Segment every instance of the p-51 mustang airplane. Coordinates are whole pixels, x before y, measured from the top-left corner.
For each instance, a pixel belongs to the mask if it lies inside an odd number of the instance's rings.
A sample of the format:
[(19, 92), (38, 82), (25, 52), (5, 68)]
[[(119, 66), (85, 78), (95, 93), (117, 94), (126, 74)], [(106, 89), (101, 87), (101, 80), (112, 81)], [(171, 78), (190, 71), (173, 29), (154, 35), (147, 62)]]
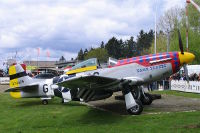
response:
[[(34, 95), (30, 92), (34, 87), (35, 95), (36, 96), (41, 93), (40, 97), (46, 94), (45, 90), (53, 89), (56, 95), (65, 99), (70, 100), (73, 98), (82, 98), (86, 102), (88, 101), (104, 99), (112, 96), (113, 92), (122, 91), (125, 98), (126, 107), (127, 111), (131, 114), (138, 115), (143, 111), (143, 107), (140, 101), (141, 97), (148, 100), (146, 104), (149, 104), (153, 101), (149, 100), (151, 96), (146, 94), (142, 90), (140, 86), (144, 84), (148, 83), (168, 77), (179, 70), (183, 65), (185, 70), (187, 70), (186, 65), (187, 64), (193, 61), (195, 57), (192, 53), (184, 52), (182, 43), (181, 38), (179, 32), (179, 45), (181, 52), (168, 52), (129, 58), (117, 61), (113, 61), (113, 65), (106, 68), (102, 68), (98, 62), (96, 58), (90, 59), (78, 64), (70, 69), (66, 74), (68, 75), (61, 78), (60, 77), (60, 81), (53, 82), (55, 78), (48, 82), (46, 80), (46, 83), (38, 81), (39, 82), (34, 81), (25, 75), (19, 64), (14, 66), (16, 70), (15, 73), (10, 75), (11, 81), (11, 89), (7, 90), (11, 92), (11, 96), (18, 97), (25, 97), (29, 95)], [(54, 87), (55, 84), (66, 88), (70, 88), (70, 91), (66, 97), (64, 97), (57, 87)], [(36, 90), (35, 86), (39, 86)], [(29, 94), (25, 92), (29, 91)], [(145, 103), (145, 101), (142, 102)]]
[(63, 98), (64, 101), (67, 102), (70, 100), (74, 100), (74, 98), (70, 95), (74, 93), (73, 92), (66, 88), (59, 86), (58, 86), (55, 84), (62, 81), (66, 78), (70, 78), (68, 76), (64, 75), (59, 76), (51, 79), (38, 79), (29, 77), (26, 72), (26, 66), (23, 64), (17, 64), (9, 67), (10, 85), (10, 89), (9, 89), (4, 92), (10, 92), (11, 97), (16, 98), (41, 98), (43, 104), (48, 104), (48, 100), (55, 96), (57, 96)]

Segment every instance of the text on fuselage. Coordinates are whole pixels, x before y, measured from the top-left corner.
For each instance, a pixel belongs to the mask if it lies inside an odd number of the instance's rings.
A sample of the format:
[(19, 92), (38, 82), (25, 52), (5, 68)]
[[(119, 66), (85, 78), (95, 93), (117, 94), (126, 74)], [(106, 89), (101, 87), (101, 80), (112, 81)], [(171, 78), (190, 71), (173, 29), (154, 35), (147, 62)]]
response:
[(138, 73), (150, 71), (154, 70), (163, 69), (167, 67), (166, 64), (162, 64), (160, 65), (152, 66), (139, 69), (137, 69), (137, 71)]

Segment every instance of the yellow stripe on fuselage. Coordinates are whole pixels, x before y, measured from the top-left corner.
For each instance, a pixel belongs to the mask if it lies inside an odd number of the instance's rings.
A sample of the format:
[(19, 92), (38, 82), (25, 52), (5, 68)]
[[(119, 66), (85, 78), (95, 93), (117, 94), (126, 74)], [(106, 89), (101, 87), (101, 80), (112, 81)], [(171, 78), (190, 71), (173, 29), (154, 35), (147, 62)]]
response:
[(10, 92), (10, 96), (14, 98), (21, 98), (21, 92)]
[(66, 75), (73, 74), (82, 72), (95, 70), (97, 69), (97, 66), (87, 66), (89, 67), (80, 68), (73, 70), (71, 70), (65, 73), (68, 74)]

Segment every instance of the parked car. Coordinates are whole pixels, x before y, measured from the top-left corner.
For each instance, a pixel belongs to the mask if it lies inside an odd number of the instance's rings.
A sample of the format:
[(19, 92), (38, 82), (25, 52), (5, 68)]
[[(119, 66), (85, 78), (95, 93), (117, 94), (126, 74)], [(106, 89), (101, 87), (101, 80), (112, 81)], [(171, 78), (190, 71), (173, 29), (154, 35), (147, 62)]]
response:
[(42, 73), (40, 74), (39, 74), (35, 76), (34, 77), (34, 78), (41, 79), (50, 79), (54, 77), (55, 77), (55, 75), (51, 73)]

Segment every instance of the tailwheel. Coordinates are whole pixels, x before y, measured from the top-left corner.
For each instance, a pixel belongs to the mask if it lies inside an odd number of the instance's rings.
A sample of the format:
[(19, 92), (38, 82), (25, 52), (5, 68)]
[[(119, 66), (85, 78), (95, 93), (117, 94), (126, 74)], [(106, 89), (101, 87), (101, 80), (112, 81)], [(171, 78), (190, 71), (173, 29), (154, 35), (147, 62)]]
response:
[(132, 106), (131, 108), (127, 109), (127, 112), (132, 115), (137, 115), (141, 114), (141, 113), (143, 110), (143, 106), (141, 102), (142, 101), (136, 100), (135, 99), (136, 105)]
[(42, 104), (45, 105), (49, 104), (48, 103), (48, 100), (44, 99), (43, 101), (42, 99)]
[(153, 99), (152, 95), (148, 93), (144, 93), (141, 98), (141, 101), (143, 105), (150, 105), (153, 101)]

